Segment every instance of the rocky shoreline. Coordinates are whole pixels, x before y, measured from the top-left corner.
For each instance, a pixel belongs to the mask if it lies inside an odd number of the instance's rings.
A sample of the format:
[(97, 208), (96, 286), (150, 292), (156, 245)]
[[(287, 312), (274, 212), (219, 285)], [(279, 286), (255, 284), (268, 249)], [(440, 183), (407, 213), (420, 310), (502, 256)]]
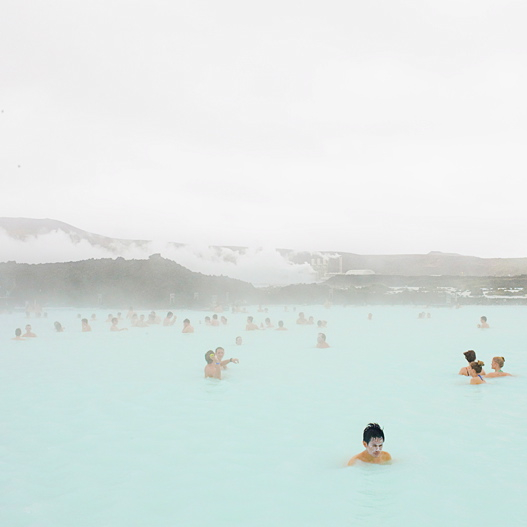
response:
[(510, 304), (527, 305), (527, 275), (509, 276), (442, 276), (366, 275), (337, 275), (321, 283), (258, 288), (246, 282), (222, 276), (210, 276), (191, 271), (172, 261), (153, 254), (148, 260), (93, 259), (76, 262), (41, 264), (0, 263), (0, 307), (11, 308), (35, 301), (44, 306), (142, 306), (150, 308), (184, 307), (193, 308), (208, 308), (215, 305), (276, 304), (323, 304), (327, 302), (348, 305), (390, 304), (397, 305), (428, 305), (447, 306), (473, 304)]

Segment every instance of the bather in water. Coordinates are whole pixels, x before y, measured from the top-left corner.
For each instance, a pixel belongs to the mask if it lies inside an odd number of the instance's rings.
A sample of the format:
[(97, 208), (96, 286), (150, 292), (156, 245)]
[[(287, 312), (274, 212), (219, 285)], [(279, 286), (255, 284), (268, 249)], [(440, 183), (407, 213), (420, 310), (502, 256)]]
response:
[(504, 357), (495, 357), (492, 359), (491, 368), (495, 371), (486, 375), (487, 378), (491, 378), (509, 376), (513, 376), (509, 373), (507, 373), (502, 370), (505, 361)]

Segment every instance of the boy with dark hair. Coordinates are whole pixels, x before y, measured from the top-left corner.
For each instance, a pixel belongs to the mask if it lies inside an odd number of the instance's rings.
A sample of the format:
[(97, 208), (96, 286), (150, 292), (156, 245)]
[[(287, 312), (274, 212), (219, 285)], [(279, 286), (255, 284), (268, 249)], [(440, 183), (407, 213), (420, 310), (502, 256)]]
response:
[(205, 354), (205, 359), (207, 363), (205, 367), (204, 372), (205, 378), (210, 378), (221, 379), (221, 371), (220, 366), (216, 364), (216, 357), (214, 351), (210, 350)]
[(384, 434), (380, 426), (376, 423), (369, 423), (363, 433), (363, 443), (365, 450), (351, 458), (348, 463), (348, 466), (353, 465), (357, 460), (368, 463), (379, 464), (385, 464), (392, 460), (389, 453), (383, 452)]

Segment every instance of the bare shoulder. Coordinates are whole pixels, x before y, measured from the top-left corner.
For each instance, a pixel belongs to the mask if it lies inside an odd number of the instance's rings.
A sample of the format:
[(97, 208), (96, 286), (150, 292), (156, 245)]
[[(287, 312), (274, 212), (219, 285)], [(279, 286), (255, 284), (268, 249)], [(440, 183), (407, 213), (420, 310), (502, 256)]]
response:
[(355, 463), (359, 458), (360, 454), (358, 454), (354, 456), (348, 461), (347, 466), (351, 466), (355, 464)]
[(383, 463), (390, 462), (392, 459), (391, 455), (387, 452), (383, 452), (382, 455), (382, 461)]
[(356, 455), (351, 458), (348, 463), (348, 466), (350, 466), (354, 464), (358, 461), (367, 462), (367, 460), (365, 457), (366, 451), (363, 451)]

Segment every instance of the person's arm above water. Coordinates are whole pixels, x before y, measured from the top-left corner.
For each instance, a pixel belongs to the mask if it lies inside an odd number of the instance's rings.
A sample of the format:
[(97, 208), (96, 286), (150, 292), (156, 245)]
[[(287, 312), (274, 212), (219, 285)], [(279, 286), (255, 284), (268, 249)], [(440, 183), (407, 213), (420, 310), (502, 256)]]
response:
[(236, 358), (230, 358), (230, 359), (222, 361), (221, 362), (220, 364), (222, 367), (232, 362), (238, 364), (239, 362), (240, 361)]

